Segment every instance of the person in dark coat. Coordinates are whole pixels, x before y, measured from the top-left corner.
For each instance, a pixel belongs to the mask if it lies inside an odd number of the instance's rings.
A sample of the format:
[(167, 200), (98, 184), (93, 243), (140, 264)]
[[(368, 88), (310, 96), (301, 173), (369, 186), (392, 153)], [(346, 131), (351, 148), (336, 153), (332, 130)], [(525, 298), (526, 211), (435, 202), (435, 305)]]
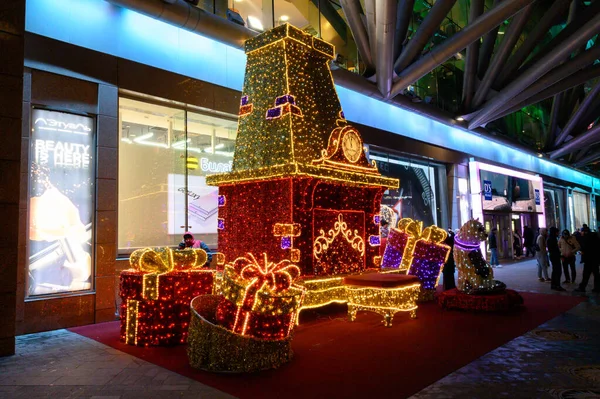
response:
[(525, 257), (529, 257), (529, 253), (531, 253), (532, 257), (535, 257), (534, 242), (535, 244), (534, 236), (534, 232), (530, 227), (526, 226), (525, 225), (523, 232), (524, 245), (526, 249), (526, 253)]
[(449, 229), (448, 235), (444, 243), (450, 247), (450, 252), (447, 260), (443, 267), (443, 278), (444, 290), (448, 290), (456, 288), (454, 276), (455, 270), (455, 263), (453, 253), (454, 243), (454, 239), (455, 233)]
[(552, 266), (551, 283), (551, 289), (559, 291), (566, 291), (561, 285), (562, 268), (561, 257), (561, 253), (558, 244), (558, 235), (559, 231), (555, 226), (549, 228), (549, 234), (547, 240), (547, 246), (549, 259)]
[(598, 249), (600, 246), (600, 239), (598, 235), (590, 231), (589, 227), (585, 226), (581, 230), (582, 235), (581, 240), (581, 245), (582, 263), (584, 263), (583, 278), (579, 286), (575, 291), (578, 292), (585, 292), (587, 285), (592, 274), (594, 277), (594, 288), (592, 292), (596, 293), (600, 293), (600, 252)]

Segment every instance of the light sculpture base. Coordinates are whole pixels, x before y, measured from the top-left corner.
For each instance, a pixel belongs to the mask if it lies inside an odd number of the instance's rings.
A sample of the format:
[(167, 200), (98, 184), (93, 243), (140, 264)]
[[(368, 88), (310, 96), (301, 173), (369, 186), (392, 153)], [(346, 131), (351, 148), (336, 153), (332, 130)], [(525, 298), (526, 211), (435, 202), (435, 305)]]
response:
[(215, 312), (223, 296), (217, 295), (203, 295), (192, 299), (191, 308), (191, 323), (189, 329), (187, 353), (190, 365), (195, 368), (213, 372), (223, 372), (240, 373), (253, 372), (277, 368), (290, 361), (293, 356), (291, 345), (292, 336), (277, 340), (258, 339), (234, 333), (216, 324)]
[(345, 277), (345, 281), (348, 299), (348, 316), (350, 321), (354, 321), (356, 317), (356, 313), (361, 310), (369, 311), (377, 313), (383, 316), (383, 322), (386, 327), (391, 327), (395, 312), (410, 312), (411, 318), (416, 318), (417, 300), (420, 290), (420, 284), (417, 278), (413, 276), (390, 274), (368, 274), (365, 275)]
[(503, 292), (495, 294), (481, 295), (477, 295), (464, 293), (456, 289), (452, 289), (439, 294), (437, 298), (438, 303), (444, 310), (453, 310), (451, 309), (484, 312), (504, 312), (516, 307), (523, 305), (524, 301), (522, 296), (514, 290), (507, 289)]

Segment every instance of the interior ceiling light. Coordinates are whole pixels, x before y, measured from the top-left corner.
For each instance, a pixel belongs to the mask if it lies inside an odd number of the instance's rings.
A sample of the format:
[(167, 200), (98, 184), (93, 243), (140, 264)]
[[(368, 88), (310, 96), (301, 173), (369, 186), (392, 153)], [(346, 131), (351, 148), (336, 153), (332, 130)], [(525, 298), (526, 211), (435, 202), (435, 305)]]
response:
[(455, 119), (458, 121), (464, 121), (465, 119), (461, 116), (460, 116)]
[(147, 133), (135, 138), (134, 141), (139, 143), (140, 142), (149, 138), (153, 136), (155, 134), (153, 133)]
[(289, 20), (289, 16), (285, 15), (281, 15), (280, 17), (280, 21), (281, 21), (285, 22)]
[(261, 31), (265, 30), (264, 29), (262, 22), (256, 17), (252, 16), (248, 16), (248, 23), (250, 28), (256, 30)]

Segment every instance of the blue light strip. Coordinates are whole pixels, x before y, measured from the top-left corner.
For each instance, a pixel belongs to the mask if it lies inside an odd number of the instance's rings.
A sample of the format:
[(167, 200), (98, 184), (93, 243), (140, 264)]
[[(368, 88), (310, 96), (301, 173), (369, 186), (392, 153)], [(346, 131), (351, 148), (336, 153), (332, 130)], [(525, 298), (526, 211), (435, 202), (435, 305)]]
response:
[[(26, 0), (26, 31), (137, 62), (236, 90), (242, 91), (246, 58), (243, 51), (131, 11), (100, 0)], [(600, 179), (560, 165), (458, 128), (435, 121), (424, 116), (377, 100), (336, 85), (345, 116), (349, 120), (443, 147), (469, 154), (475, 157), (490, 160), (512, 167), (552, 177), (592, 188), (600, 188)]]

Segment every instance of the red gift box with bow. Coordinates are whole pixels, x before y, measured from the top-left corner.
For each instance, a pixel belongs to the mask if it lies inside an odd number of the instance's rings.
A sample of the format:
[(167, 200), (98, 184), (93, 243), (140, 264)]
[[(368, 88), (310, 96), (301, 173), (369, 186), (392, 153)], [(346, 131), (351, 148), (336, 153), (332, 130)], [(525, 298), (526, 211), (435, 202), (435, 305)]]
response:
[(304, 293), (304, 289), (294, 284), (294, 280), (299, 277), (301, 272), (299, 267), (286, 260), (276, 263), (270, 262), (265, 253), (258, 260), (249, 252), (245, 257), (240, 257), (230, 264), (226, 266), (221, 287), (223, 298), (218, 306), (216, 314), (218, 324), (237, 334), (255, 337), (261, 339), (281, 339), (287, 337), (293, 328), (295, 321)]
[(156, 345), (172, 345), (186, 343), (190, 317), (190, 301), (198, 295), (209, 294), (213, 292), (214, 270), (202, 268), (207, 258), (206, 252), (200, 249), (174, 250), (167, 248), (153, 249), (147, 248), (133, 252), (130, 258), (131, 268), (120, 273), (121, 321), (121, 340), (128, 344), (145, 346)]

